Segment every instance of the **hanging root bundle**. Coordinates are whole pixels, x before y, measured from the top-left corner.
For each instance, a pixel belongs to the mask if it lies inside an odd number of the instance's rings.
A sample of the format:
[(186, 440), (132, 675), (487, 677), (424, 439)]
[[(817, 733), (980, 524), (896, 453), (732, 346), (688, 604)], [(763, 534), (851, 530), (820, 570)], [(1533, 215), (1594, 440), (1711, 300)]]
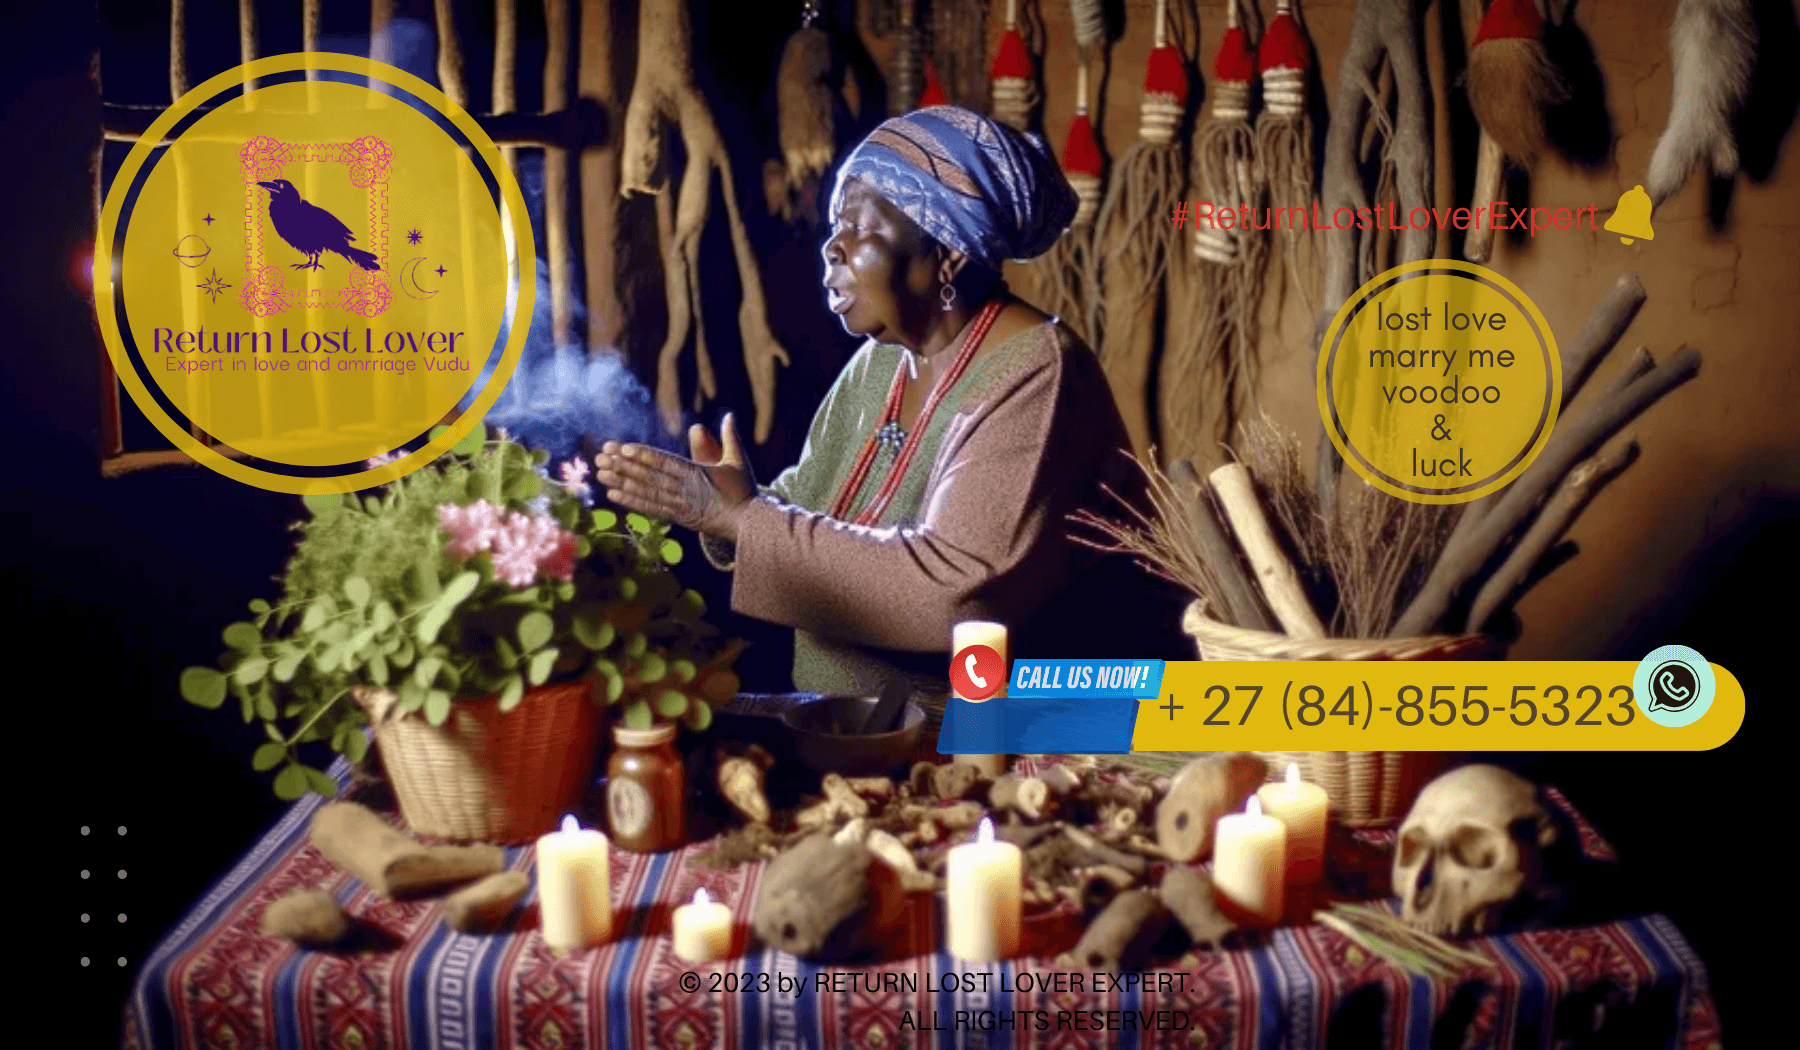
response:
[(1535, 0), (1493, 0), (1480, 24), (1471, 49), (1467, 73), (1468, 98), (1479, 123), (1504, 154), (1527, 168), (1545, 147), (1545, 107), (1568, 99), (1568, 89), (1541, 40), (1543, 27)]
[(916, 108), (923, 88), (924, 60), (923, 37), (916, 18), (916, 0), (900, 0), (899, 21), (895, 31), (888, 83), (889, 115), (900, 115)]
[[(925, 7), (931, 22), (927, 36), (928, 71), (933, 70), (940, 79), (940, 89), (948, 103), (979, 111), (988, 109), (987, 55), (990, 0), (931, 0)], [(921, 106), (933, 104), (921, 99)]]
[(1176, 134), (1185, 114), (1189, 86), (1180, 53), (1166, 41), (1164, 0), (1157, 0), (1155, 46), (1148, 57), (1138, 137), (1119, 160), (1096, 219), (1097, 265), (1102, 276), (1101, 303), (1097, 325), (1101, 335), (1100, 357), (1135, 448), (1145, 450), (1151, 443), (1148, 377), (1156, 341), (1157, 304), (1167, 270), (1180, 242), (1171, 218), (1185, 186), (1183, 150)]
[(1098, 306), (1093, 269), (1095, 218), (1101, 200), (1103, 160), (1087, 109), (1087, 68), (1084, 62), (1078, 69), (1077, 83), (1078, 101), (1062, 157), (1063, 172), (1077, 196), (1078, 206), (1072, 224), (1046, 253), (1028, 264), (1027, 271), (1036, 305), (1052, 315), (1060, 318), (1090, 346), (1099, 346)]
[(739, 211), (732, 170), (713, 115), (693, 76), (691, 31), (686, 4), (676, 0), (643, 0), (639, 17), (639, 50), (636, 78), (624, 121), (621, 173), (621, 193), (661, 192), (657, 174), (663, 155), (662, 126), (666, 120), (677, 124), (687, 156), (674, 208), (659, 207), (659, 219), (668, 212), (666, 223), (659, 220), (670, 327), (659, 357), (657, 403), (665, 428), (678, 433), (682, 420), (678, 361), (691, 329), (696, 337), (701, 396), (715, 397), (714, 378), (705, 353), (705, 331), (700, 308), (699, 243), (707, 220), (713, 171), (719, 173), (741, 286), (739, 326), (756, 414), (755, 441), (766, 441), (773, 423), (777, 365), (788, 365), (789, 357), (770, 329), (758, 265)]
[(1757, 44), (1757, 32), (1750, 0), (1679, 0), (1671, 25), (1672, 89), (1668, 122), (1652, 155), (1645, 187), (1656, 207), (1675, 194), (1702, 164), (1709, 165), (1713, 176), (1729, 178), (1736, 173), (1739, 160), (1731, 121), (1748, 95)]
[(993, 116), (997, 120), (1021, 131), (1029, 130), (1034, 113), (1041, 100), (1031, 56), (1017, 25), (1017, 0), (1008, 0), (1006, 26), (990, 74)]
[(1282, 0), (1258, 47), (1263, 108), (1257, 120), (1255, 150), (1260, 184), (1275, 215), (1270, 227), (1284, 231), (1283, 240), (1286, 271), (1302, 300), (1310, 309), (1315, 261), (1310, 216), (1316, 198), (1312, 146), (1313, 129), (1307, 106), (1306, 84), (1310, 60), (1308, 44), (1287, 0)]
[[(1320, 196), (1322, 214), (1335, 215), (1338, 208), (1371, 208), (1371, 192), (1364, 180), (1363, 145), (1366, 136), (1377, 138), (1391, 188), (1376, 187), (1383, 198), (1390, 194), (1404, 215), (1432, 203), (1433, 161), (1429, 116), (1431, 103), (1420, 39), (1419, 6), (1409, 0), (1358, 0), (1338, 79), (1327, 134)], [(1433, 252), (1434, 231), (1408, 228), (1398, 234), (1392, 263), (1381, 257), (1376, 231), (1331, 227), (1322, 234), (1321, 302), (1315, 325), (1315, 343), (1320, 342), (1337, 309), (1360, 286), (1390, 265), (1429, 258)], [(1317, 452), (1320, 509), (1329, 519), (1335, 512), (1342, 461), (1327, 435), (1321, 432)], [(1376, 87), (1379, 79), (1392, 83), (1391, 99)]]
[(802, 210), (798, 202), (807, 197), (816, 199), (819, 180), (832, 162), (836, 148), (833, 121), (834, 93), (829, 83), (834, 63), (830, 38), (824, 30), (811, 24), (811, 12), (805, 24), (788, 39), (780, 62), (777, 79), (778, 137), (784, 164), (783, 192), (774, 211), (792, 221)]
[(1218, 411), (1218, 437), (1229, 438), (1239, 407), (1254, 396), (1257, 319), (1268, 246), (1267, 229), (1257, 230), (1254, 216), (1261, 197), (1257, 191), (1255, 137), (1250, 121), (1250, 91), (1257, 63), (1247, 33), (1238, 25), (1235, 4), (1228, 6), (1230, 21), (1217, 55), (1208, 117), (1197, 127), (1192, 146), (1192, 179), (1199, 197), (1190, 244), (1194, 262), (1183, 273), (1188, 278), (1182, 305), (1189, 312), (1184, 339), (1165, 360), (1162, 406), (1164, 446), (1174, 456), (1191, 456), (1207, 444), (1200, 439), (1210, 393)]
[(1074, 34), (1078, 47), (1084, 55), (1101, 42), (1105, 34), (1105, 15), (1101, 0), (1071, 0), (1071, 11)]

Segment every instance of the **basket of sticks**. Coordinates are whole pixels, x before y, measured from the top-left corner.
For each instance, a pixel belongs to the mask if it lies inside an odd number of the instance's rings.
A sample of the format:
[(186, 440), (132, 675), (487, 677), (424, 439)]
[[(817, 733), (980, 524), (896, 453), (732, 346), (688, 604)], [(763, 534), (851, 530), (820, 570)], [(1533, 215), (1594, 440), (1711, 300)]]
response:
[[(1264, 417), (1241, 424), (1229, 461), (1204, 477), (1185, 459), (1160, 468), (1152, 456), (1137, 461), (1147, 479), (1147, 507), (1121, 500), (1132, 517), (1114, 521), (1088, 512), (1077, 519), (1103, 537), (1082, 539), (1092, 547), (1128, 554), (1195, 596), (1182, 622), (1203, 660), (1462, 660), (1503, 658), (1520, 631), (1515, 602), (1579, 550), (1565, 535), (1593, 497), (1637, 459), (1636, 440), (1608, 444), (1643, 411), (1699, 372), (1699, 351), (1686, 346), (1660, 365), (1640, 346), (1599, 393), (1570, 412), (1570, 404), (1636, 315), (1647, 295), (1636, 275), (1620, 277), (1577, 336), (1560, 346), (1563, 416), (1536, 459), (1516, 480), (1496, 493), (1462, 504), (1432, 504), (1400, 499), (1373, 488), (1326, 453), (1314, 480), (1302, 469), (1299, 440)], [(1282, 777), (1290, 761), (1326, 790), (1335, 816), (1349, 824), (1386, 824), (1401, 820), (1419, 788), (1450, 761), (1443, 753), (1304, 752), (1270, 756), (1270, 777)]]

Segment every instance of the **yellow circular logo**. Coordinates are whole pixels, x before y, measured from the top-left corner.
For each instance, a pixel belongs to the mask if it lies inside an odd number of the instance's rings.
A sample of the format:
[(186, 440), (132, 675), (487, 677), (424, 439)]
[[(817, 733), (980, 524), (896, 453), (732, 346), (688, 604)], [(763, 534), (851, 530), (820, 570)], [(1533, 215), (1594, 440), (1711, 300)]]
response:
[(1369, 483), (1394, 496), (1423, 503), (1461, 503), (1492, 493), (1514, 480), (1540, 452), (1555, 426), (1561, 395), (1560, 359), (1552, 332), (1532, 300), (1507, 279), (1481, 266), (1434, 258), (1395, 267), (1365, 284), (1339, 309), (1326, 333), (1317, 365), (1317, 394), (1326, 431), (1346, 462)]
[[(263, 58), (210, 79), (165, 112), (136, 144), (110, 186), (96, 243), (95, 297), (103, 337), (120, 379), (152, 424), (197, 461), (246, 484), (297, 495), (348, 492), (392, 481), (434, 460), (470, 432), (498, 397), (520, 358), (533, 306), (535, 249), (523, 197), (498, 148), (467, 113), (432, 86), (394, 67), (349, 55), (315, 52)], [(448, 427), (409, 455), (368, 467), (431, 432), (474, 391), (468, 408)], [(195, 439), (195, 427), (238, 457)]]

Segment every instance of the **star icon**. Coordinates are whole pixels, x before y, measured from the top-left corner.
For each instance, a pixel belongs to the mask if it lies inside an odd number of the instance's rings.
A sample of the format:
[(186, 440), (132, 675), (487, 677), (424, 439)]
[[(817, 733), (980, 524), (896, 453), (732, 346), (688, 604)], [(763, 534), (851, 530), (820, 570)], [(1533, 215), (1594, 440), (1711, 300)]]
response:
[(220, 278), (215, 267), (209, 277), (196, 287), (205, 292), (211, 297), (211, 302), (216, 304), (217, 296), (232, 286)]
[(418, 229), (413, 228), (406, 234), (409, 244), (416, 245), (422, 240), (422, 234)]
[(209, 212), (202, 220), (209, 225), (214, 221), (214, 217), (212, 217)]
[(446, 272), (445, 268), (440, 265), (435, 271), (442, 277)]

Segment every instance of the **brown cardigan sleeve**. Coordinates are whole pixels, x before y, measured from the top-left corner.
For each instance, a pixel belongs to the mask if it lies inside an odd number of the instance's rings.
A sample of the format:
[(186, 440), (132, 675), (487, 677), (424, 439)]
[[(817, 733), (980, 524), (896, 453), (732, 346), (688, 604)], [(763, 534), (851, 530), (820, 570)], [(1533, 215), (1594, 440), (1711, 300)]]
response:
[(1104, 422), (1118, 417), (1092, 354), (1059, 328), (1045, 326), (1041, 353), (962, 408), (947, 430), (926, 489), (920, 521), (903, 527), (858, 527), (765, 495), (746, 505), (738, 532), (733, 607), (738, 612), (857, 644), (924, 652), (946, 650), (954, 621), (976, 617), (1021, 623), (1066, 581), (1070, 558), (1064, 518), (1089, 493), (1100, 461), (1117, 447)]

